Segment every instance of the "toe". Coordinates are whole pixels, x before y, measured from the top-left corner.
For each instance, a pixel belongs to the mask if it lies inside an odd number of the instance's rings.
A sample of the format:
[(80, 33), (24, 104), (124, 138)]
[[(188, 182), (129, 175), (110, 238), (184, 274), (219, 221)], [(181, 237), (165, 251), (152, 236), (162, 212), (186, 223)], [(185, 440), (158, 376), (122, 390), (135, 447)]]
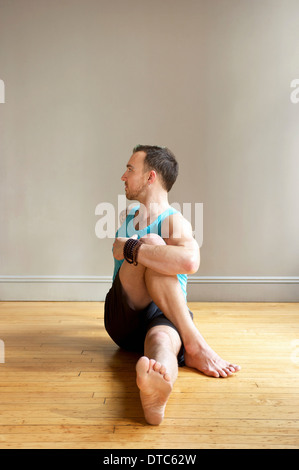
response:
[(212, 369), (207, 369), (209, 370), (203, 370), (203, 373), (208, 376), (218, 378), (220, 377), (220, 373), (216, 370)]
[(143, 356), (138, 361), (136, 365), (136, 369), (137, 375), (141, 378), (146, 377), (149, 370), (149, 360), (147, 357)]
[(154, 369), (155, 370), (154, 368), (156, 364), (156, 361), (153, 359), (149, 359), (149, 368), (148, 370)]
[(220, 377), (227, 377), (227, 373), (225, 369), (220, 369), (219, 373)]
[(169, 374), (167, 373), (165, 373), (163, 377), (167, 382), (171, 382), (171, 378)]
[(137, 364), (141, 367), (146, 369), (147, 371), (149, 367), (149, 362), (150, 362), (148, 358), (145, 356), (144, 356), (140, 358)]

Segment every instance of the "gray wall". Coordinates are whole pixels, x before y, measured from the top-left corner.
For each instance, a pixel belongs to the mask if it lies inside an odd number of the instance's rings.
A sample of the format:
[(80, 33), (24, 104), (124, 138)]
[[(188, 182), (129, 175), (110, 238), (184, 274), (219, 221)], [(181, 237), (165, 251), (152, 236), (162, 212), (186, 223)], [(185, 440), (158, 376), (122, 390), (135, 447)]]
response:
[(248, 300), (299, 301), (299, 131), (299, 104), (290, 102), (291, 81), (299, 76), (299, 1), (294, 0), (0, 0), (0, 79), (5, 83), (5, 103), (0, 105), (0, 212), (1, 230), (0, 261), (0, 300), (102, 300), (110, 286), (113, 266), (111, 239), (98, 239), (95, 233), (96, 207), (101, 201), (117, 205), (117, 196), (124, 193), (120, 178), (135, 143), (167, 145), (175, 152), (180, 164), (180, 176), (170, 195), (170, 202), (202, 202), (204, 210), (201, 267), (190, 279), (188, 300)]

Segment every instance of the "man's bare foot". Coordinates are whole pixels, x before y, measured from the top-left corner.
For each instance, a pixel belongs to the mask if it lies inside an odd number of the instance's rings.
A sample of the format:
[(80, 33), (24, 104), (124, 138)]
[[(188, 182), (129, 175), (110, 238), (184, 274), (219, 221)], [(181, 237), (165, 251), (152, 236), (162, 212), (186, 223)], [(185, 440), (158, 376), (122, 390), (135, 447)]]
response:
[(144, 356), (139, 359), (136, 365), (137, 378), (136, 379), (137, 385), (140, 391), (140, 396), (145, 418), (148, 423), (154, 425), (158, 425), (162, 422), (167, 401), (172, 389), (171, 379), (164, 366), (152, 359), (149, 359)]
[(199, 343), (190, 347), (186, 347), (185, 356), (185, 363), (187, 367), (195, 368), (196, 369), (208, 376), (215, 377), (227, 377), (240, 370), (242, 368), (238, 365), (232, 364), (224, 360), (215, 352), (211, 348), (201, 336)]

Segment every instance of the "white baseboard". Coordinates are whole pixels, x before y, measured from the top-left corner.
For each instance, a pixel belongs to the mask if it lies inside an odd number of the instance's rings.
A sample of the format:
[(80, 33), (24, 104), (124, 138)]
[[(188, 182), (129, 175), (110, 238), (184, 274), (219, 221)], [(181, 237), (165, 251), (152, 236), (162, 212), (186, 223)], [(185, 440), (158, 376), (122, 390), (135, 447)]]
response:
[(295, 277), (261, 276), (211, 276), (207, 277), (203, 276), (190, 276), (190, 282), (194, 283), (198, 283), (219, 284), (299, 284), (299, 276)]
[[(243, 301), (299, 302), (299, 276), (212, 276), (188, 276), (188, 301)], [(46, 276), (32, 275), (28, 276), (2, 275), (0, 279), (0, 301), (7, 301), (103, 301), (112, 283), (112, 276)]]

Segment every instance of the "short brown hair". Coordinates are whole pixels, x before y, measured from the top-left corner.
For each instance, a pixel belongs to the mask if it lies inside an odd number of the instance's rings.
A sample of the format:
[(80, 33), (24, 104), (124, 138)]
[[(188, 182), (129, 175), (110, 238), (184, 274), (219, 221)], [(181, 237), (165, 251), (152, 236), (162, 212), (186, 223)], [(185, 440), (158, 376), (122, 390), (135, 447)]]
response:
[(161, 176), (163, 187), (169, 192), (177, 178), (178, 174), (178, 163), (174, 155), (167, 147), (163, 147), (137, 144), (133, 149), (133, 153), (140, 151), (144, 151), (146, 154), (145, 161), (144, 159), (145, 168), (150, 170), (153, 169)]

